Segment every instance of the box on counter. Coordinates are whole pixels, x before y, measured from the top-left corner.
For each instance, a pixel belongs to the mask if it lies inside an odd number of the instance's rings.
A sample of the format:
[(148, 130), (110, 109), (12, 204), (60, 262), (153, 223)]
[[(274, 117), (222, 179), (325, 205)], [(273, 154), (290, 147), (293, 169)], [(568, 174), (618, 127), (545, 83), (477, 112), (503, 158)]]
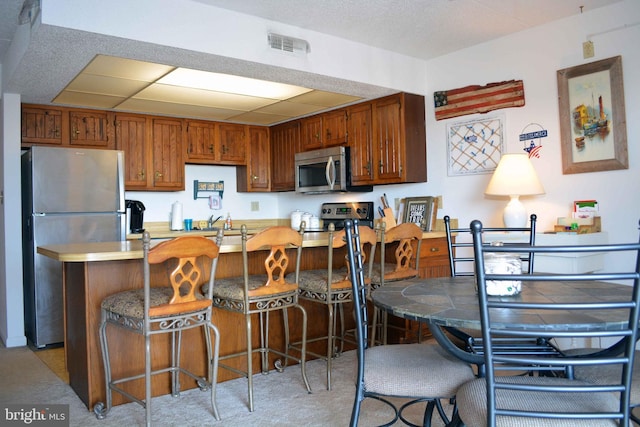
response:
[(555, 226), (554, 227), (554, 232), (575, 232), (578, 234), (583, 234), (601, 232), (601, 216), (594, 216), (592, 217), (581, 217), (575, 218), (563, 217), (559, 217)]

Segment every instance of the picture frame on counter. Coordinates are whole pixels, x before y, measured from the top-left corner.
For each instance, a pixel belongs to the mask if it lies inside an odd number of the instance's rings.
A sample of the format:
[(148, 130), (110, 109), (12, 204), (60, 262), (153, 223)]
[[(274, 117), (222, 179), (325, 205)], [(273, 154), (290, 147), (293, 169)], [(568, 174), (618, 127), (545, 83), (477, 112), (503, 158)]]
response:
[(563, 174), (571, 174), (623, 169), (628, 169), (628, 157), (622, 63), (621, 55), (590, 63), (563, 69), (557, 72)]
[(424, 231), (431, 231), (437, 212), (437, 198), (430, 196), (423, 196), (421, 197), (412, 197), (404, 199), (403, 215), (402, 222), (405, 223), (414, 223), (420, 227)]

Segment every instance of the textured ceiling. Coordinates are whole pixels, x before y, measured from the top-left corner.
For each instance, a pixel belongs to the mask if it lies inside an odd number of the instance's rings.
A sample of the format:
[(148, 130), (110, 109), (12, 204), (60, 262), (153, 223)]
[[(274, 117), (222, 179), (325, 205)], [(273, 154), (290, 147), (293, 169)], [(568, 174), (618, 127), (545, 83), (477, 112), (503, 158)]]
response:
[[(347, 39), (411, 56), (426, 59), (432, 58), (532, 27), (580, 13), (580, 6), (589, 11), (621, 0), (321, 0), (192, 0), (202, 3)], [(127, 58), (200, 70), (232, 74), (290, 84), (304, 83), (307, 88), (364, 98), (375, 98), (392, 93), (390, 89), (303, 72), (212, 55), (201, 55), (190, 51), (51, 26), (42, 25), (33, 37), (29, 48), (19, 66), (8, 80), (5, 90), (21, 94), (23, 102), (50, 104), (98, 54)], [(16, 29), (23, 0), (0, 0), (0, 58), (4, 54)], [(154, 111), (151, 106), (140, 107), (143, 112), (194, 117), (194, 111), (203, 107), (185, 104), (178, 107), (178, 112)], [(67, 105), (101, 108), (78, 99), (68, 100)], [(248, 115), (244, 120), (258, 124), (266, 124)], [(300, 110), (302, 116), (312, 112)]]

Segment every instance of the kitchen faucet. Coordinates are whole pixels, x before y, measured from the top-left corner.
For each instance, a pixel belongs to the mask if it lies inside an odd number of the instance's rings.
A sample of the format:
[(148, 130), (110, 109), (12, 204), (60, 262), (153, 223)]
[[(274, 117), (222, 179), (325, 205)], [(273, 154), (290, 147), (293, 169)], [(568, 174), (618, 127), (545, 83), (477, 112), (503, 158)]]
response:
[(221, 215), (214, 219), (214, 215), (211, 215), (211, 216), (208, 221), (208, 228), (213, 228), (213, 226), (216, 222), (222, 218), (222, 215)]

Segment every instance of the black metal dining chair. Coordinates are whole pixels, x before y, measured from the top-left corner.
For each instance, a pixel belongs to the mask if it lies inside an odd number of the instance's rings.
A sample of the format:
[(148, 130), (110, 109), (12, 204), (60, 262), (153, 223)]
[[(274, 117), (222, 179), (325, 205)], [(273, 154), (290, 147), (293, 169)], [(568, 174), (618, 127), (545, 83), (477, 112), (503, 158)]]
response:
[[(507, 246), (489, 247), (482, 243), (482, 222), (476, 220), (471, 223), (483, 340), (485, 344), (485, 361), (486, 377), (476, 379), (460, 387), (457, 394), (459, 424), (470, 426), (560, 426), (629, 425), (629, 405), (640, 309), (640, 243), (578, 246), (532, 246), (526, 249), (534, 253), (603, 253), (607, 256), (619, 256), (623, 253), (630, 253), (635, 258), (633, 266), (611, 272), (576, 274), (498, 274), (486, 272), (484, 263), (487, 253), (517, 253), (522, 249)], [(543, 286), (544, 281), (558, 286), (571, 281), (612, 281), (629, 284), (629, 292), (624, 296), (603, 298), (598, 302), (586, 302), (577, 295), (568, 295), (566, 299), (559, 301), (542, 300), (534, 303), (524, 303), (517, 297), (491, 297), (487, 295), (487, 281), (506, 281), (521, 280), (523, 286)], [(503, 336), (531, 338), (540, 337), (556, 337), (586, 339), (621, 337), (623, 351), (616, 354), (604, 354), (598, 349), (593, 349), (591, 353), (564, 357), (550, 357), (535, 355), (512, 355), (494, 351), (494, 338)], [(604, 383), (599, 384), (573, 378), (577, 367), (594, 367), (598, 370), (617, 366), (619, 375), (614, 375)], [(572, 319), (583, 324), (591, 312), (609, 312), (611, 316), (622, 316), (619, 329), (615, 330), (594, 322), (590, 329), (572, 328)], [(511, 375), (511, 371), (528, 368), (537, 364), (557, 369), (557, 376)], [(531, 319), (532, 325), (514, 324), (510, 319), (519, 314), (523, 318)], [(546, 321), (545, 327), (540, 327), (540, 318)]]
[[(445, 228), (448, 250), (451, 277), (460, 276), (474, 276), (473, 265), (474, 260), (473, 251), (473, 243), (471, 239), (471, 232), (470, 228), (452, 228), (451, 219), (447, 214), (443, 218)], [(487, 227), (483, 228), (483, 232), (488, 233), (505, 233), (505, 237), (510, 233), (519, 237), (520, 242), (515, 243), (507, 241), (502, 243), (506, 245), (534, 246), (536, 229), (537, 215), (531, 213), (528, 227), (515, 228), (501, 227)], [(534, 258), (533, 253), (529, 252), (519, 254), (520, 260), (526, 265), (528, 273), (532, 275), (534, 268)]]
[[(447, 242), (451, 277), (462, 276), (474, 276), (473, 264), (475, 259), (473, 252), (473, 244), (470, 228), (452, 228), (451, 219), (447, 214), (443, 218)], [(506, 352), (532, 353), (559, 356), (561, 351), (549, 340), (538, 337), (530, 339), (511, 339), (503, 336), (500, 346), (500, 351)], [(483, 233), (503, 233), (505, 238), (501, 245), (524, 246), (534, 246), (536, 229), (537, 215), (531, 213), (528, 227), (483, 227)], [(481, 337), (472, 335), (471, 331), (466, 331), (454, 328), (446, 328), (447, 332), (461, 342), (468, 351), (481, 355), (484, 350), (484, 345)], [(518, 254), (520, 261), (528, 274), (534, 274), (534, 254), (530, 252), (523, 252)], [(494, 340), (494, 350), (498, 345)], [(483, 365), (478, 368), (483, 369)]]
[[(365, 278), (358, 220), (346, 220), (345, 231), (350, 278), (352, 285), (354, 307), (356, 323), (357, 357), (358, 361), (356, 383), (356, 390), (350, 423), (351, 427), (357, 427), (360, 414), (362, 401), (368, 397), (376, 399), (390, 406), (394, 414), (391, 421), (382, 425), (390, 426), (400, 419), (408, 425), (412, 425), (402, 415), (403, 408), (421, 401), (427, 401), (423, 424), (430, 427), (434, 409), (436, 409), (445, 423), (450, 421), (441, 404), (441, 399), (454, 399), (458, 387), (475, 377), (470, 365), (454, 357), (436, 344), (427, 343), (369, 346), (369, 324), (367, 306), (367, 286)], [(388, 399), (390, 397), (405, 398), (409, 400), (398, 408)]]

